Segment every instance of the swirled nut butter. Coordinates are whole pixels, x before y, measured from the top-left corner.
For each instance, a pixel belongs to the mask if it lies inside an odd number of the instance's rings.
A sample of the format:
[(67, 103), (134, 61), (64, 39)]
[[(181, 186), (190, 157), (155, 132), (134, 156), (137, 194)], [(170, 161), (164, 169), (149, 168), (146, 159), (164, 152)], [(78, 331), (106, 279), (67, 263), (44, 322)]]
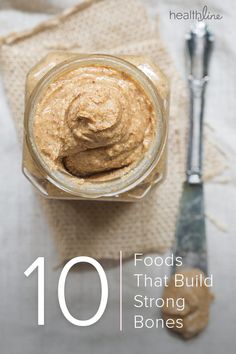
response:
[(169, 92), (167, 80), (158, 67), (144, 57), (125, 56), (121, 58), (104, 55), (81, 55), (65, 52), (53, 52), (32, 68), (27, 77), (26, 88), (25, 131), (23, 165), (23, 171), (30, 180), (44, 195), (52, 198), (79, 199), (125, 200), (129, 201), (141, 199), (153, 185), (162, 181), (165, 175), (167, 127)]

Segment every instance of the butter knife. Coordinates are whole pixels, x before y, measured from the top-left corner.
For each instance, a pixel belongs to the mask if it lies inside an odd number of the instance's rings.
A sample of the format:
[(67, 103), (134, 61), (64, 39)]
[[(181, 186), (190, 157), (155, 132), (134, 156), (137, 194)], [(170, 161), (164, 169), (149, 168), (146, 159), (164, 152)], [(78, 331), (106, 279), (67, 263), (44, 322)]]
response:
[[(175, 245), (174, 253), (176, 257), (182, 257), (184, 268), (198, 268), (206, 274), (208, 273), (206, 235), (204, 205), (204, 189), (202, 177), (202, 161), (203, 139), (203, 125), (204, 109), (205, 91), (209, 76), (208, 75), (209, 60), (211, 55), (213, 43), (214, 40), (205, 23), (199, 22), (194, 25), (191, 31), (186, 37), (186, 44), (188, 64), (188, 76), (190, 100), (190, 110), (189, 114), (190, 120), (190, 125), (187, 162), (186, 171), (186, 181), (184, 182), (182, 196), (180, 202), (179, 213), (176, 226)], [(172, 272), (176, 273), (176, 267), (173, 267)]]

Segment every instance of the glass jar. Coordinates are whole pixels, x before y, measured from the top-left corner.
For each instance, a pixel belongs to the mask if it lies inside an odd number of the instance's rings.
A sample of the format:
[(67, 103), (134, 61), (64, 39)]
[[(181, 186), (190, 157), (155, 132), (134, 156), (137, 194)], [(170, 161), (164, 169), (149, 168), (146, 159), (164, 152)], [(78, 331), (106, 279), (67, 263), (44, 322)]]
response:
[[(166, 173), (167, 134), (168, 128), (169, 94), (169, 88), (167, 79), (157, 66), (152, 63), (148, 58), (140, 56), (128, 56), (116, 57), (108, 55), (92, 55), (62, 52), (51, 52), (28, 72), (26, 83), (25, 104), (24, 137), (23, 156), (23, 172), (33, 185), (46, 197), (56, 199), (71, 199), (78, 200), (82, 199), (91, 200), (107, 200), (134, 201), (142, 199), (153, 186), (163, 181)], [(139, 163), (130, 171), (121, 178), (116, 178), (106, 181), (80, 183), (76, 183), (76, 177), (51, 169), (46, 163), (36, 145), (33, 128), (34, 120), (35, 108), (42, 97), (48, 85), (61, 75), (74, 69), (82, 66), (86, 66), (97, 65), (112, 68), (128, 75), (142, 88), (152, 104), (155, 115), (157, 129), (152, 144)]]

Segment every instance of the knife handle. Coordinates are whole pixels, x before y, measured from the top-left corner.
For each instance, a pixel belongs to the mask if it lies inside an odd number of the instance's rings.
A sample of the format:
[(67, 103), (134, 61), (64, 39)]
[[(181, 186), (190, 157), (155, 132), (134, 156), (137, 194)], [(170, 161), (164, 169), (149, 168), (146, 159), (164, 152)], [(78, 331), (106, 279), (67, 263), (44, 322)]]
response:
[(213, 42), (214, 39), (211, 33), (209, 32), (206, 24), (202, 22), (195, 24), (191, 31), (186, 38), (186, 45), (188, 54), (190, 101), (190, 129), (188, 149), (188, 155), (186, 171), (187, 181), (190, 184), (200, 184), (202, 181), (202, 157), (203, 135), (203, 122), (204, 102), (205, 90), (208, 79), (208, 72), (209, 60), (211, 55)]
[(191, 184), (198, 184), (202, 182), (202, 159), (203, 137), (203, 123), (204, 101), (205, 89), (207, 81), (207, 77), (200, 80), (197, 80), (190, 77), (189, 79), (190, 93), (190, 129), (188, 149), (187, 167), (186, 171), (187, 177), (187, 182)]

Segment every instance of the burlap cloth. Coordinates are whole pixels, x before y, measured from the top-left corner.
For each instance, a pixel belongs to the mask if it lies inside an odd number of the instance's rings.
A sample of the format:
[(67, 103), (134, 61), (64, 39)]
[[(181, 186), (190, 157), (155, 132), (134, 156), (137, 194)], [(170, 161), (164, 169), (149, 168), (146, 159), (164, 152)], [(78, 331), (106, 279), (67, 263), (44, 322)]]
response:
[[(177, 72), (160, 39), (158, 32), (149, 21), (144, 9), (137, 0), (104, 0), (102, 1), (87, 1), (42, 24), (30, 31), (11, 35), (1, 39), (1, 67), (7, 95), (15, 123), (21, 139), (24, 108), (24, 88), (26, 75), (29, 69), (49, 51), (60, 49), (89, 53), (91, 52), (116, 54), (144, 54), (156, 61), (169, 78), (171, 83), (171, 98), (168, 164), (168, 176), (164, 183), (150, 193), (143, 201), (136, 203), (79, 202), (46, 200), (39, 196), (39, 201), (45, 210), (45, 218), (48, 222), (55, 236), (55, 241), (62, 261), (66, 260), (79, 255), (86, 255), (98, 258), (106, 258), (117, 259), (119, 255), (119, 250), (123, 250), (123, 256), (127, 257), (138, 251), (146, 252), (151, 251), (164, 252), (171, 246), (174, 233), (176, 217), (184, 174), (186, 151), (186, 141), (188, 125), (186, 90), (185, 85), (180, 79)], [(218, 148), (213, 145), (207, 136), (205, 158), (206, 164), (205, 175), (212, 176), (223, 170), (224, 162)]]

